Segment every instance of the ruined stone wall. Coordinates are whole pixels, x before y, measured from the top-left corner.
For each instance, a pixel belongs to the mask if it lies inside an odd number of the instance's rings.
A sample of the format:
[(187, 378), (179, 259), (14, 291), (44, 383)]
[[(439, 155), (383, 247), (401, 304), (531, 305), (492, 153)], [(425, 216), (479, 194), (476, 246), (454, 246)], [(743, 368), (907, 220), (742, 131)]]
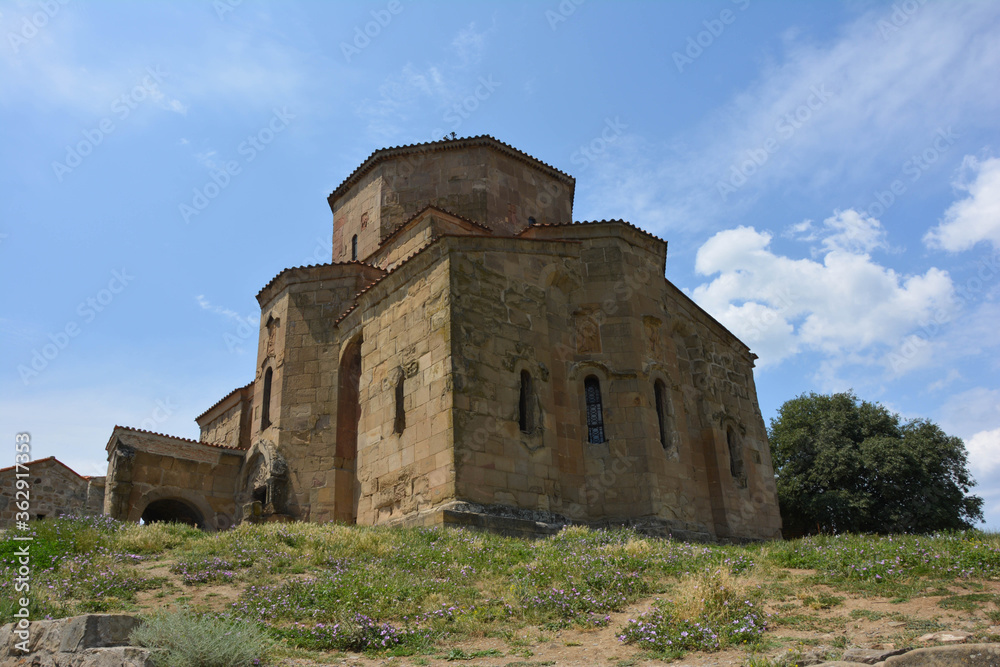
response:
[[(54, 458), (49, 458), (27, 463), (29, 474), (25, 479), (30, 485), (27, 491), (29, 507), (28, 512), (30, 519), (45, 518), (54, 518), (62, 514), (87, 514), (100, 513), (100, 506), (95, 508), (88, 501), (89, 482)], [(25, 498), (18, 495), (16, 469), (12, 467), (0, 470), (0, 529), (12, 526), (18, 511), (16, 504)], [(102, 488), (100, 484), (96, 484), (94, 490)]]
[[(358, 472), (360, 484), (357, 517), (359, 524), (393, 523), (413, 520), (415, 515), (454, 498), (454, 465), (452, 443), (451, 349), (449, 259), (439, 244), (435, 244), (388, 276), (363, 298), (364, 310), (359, 312), (350, 336), (361, 336), (360, 422), (358, 432)], [(397, 395), (402, 397), (401, 411), (397, 413)], [(350, 320), (344, 323), (345, 330), (352, 326)], [(401, 413), (403, 422), (396, 420)]]

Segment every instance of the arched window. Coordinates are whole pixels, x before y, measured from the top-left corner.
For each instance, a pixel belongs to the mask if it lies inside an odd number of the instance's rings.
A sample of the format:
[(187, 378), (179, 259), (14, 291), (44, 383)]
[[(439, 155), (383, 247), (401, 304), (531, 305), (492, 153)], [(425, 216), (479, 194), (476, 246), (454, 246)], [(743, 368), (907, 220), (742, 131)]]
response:
[(358, 260), (358, 239), (357, 235), (353, 235), (351, 242), (351, 260)]
[(586, 405), (586, 414), (588, 433), (588, 442), (596, 444), (605, 442), (602, 401), (599, 379), (595, 376), (588, 376), (584, 381)]
[(732, 476), (739, 487), (744, 488), (747, 486), (746, 473), (739, 439), (731, 425), (727, 430), (727, 441), (730, 458), (730, 469)]
[(395, 388), (395, 408), (394, 433), (398, 434), (402, 434), (405, 428), (404, 388), (404, 373), (400, 372)]
[(269, 414), (270, 410), (271, 390), (272, 378), (273, 372), (271, 368), (267, 368), (264, 377), (264, 383), (262, 399), (261, 418), (261, 429), (267, 428), (271, 423)]
[(532, 378), (530, 373), (526, 370), (522, 370), (520, 376), (519, 413), (519, 428), (522, 433), (531, 434), (535, 429), (535, 420), (534, 407), (535, 401)]
[(666, 387), (662, 380), (657, 379), (654, 384), (654, 395), (659, 431), (659, 437), (661, 445), (664, 449), (667, 449), (670, 435), (669, 432), (669, 414), (666, 402)]

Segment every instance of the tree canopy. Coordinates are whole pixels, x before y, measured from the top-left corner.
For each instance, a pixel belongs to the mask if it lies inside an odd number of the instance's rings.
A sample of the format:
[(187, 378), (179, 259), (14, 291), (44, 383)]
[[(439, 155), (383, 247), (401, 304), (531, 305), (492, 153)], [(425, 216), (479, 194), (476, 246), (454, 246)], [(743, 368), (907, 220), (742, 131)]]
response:
[(920, 533), (951, 529), (966, 529), (983, 520), (982, 498), (967, 493), (975, 483), (968, 469), (966, 450), (962, 439), (945, 434), (936, 424), (922, 418), (904, 422), (880, 404), (859, 400), (852, 392), (828, 395), (804, 394), (783, 404), (767, 430), (776, 474), (780, 508), (786, 534), (808, 534), (817, 532)]

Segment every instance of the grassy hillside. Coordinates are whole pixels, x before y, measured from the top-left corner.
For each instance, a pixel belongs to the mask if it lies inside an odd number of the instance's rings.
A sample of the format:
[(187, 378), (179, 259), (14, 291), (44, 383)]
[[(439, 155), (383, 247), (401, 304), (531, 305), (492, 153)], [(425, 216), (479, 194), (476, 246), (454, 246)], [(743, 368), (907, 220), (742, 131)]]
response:
[[(672, 658), (693, 651), (738, 651), (744, 664), (766, 664), (783, 651), (802, 651), (819, 637), (835, 648), (850, 643), (843, 626), (890, 619), (900, 642), (959, 623), (988, 640), (1000, 620), (1000, 535), (974, 532), (928, 536), (837, 536), (741, 546), (709, 546), (646, 538), (627, 531), (592, 531), (572, 527), (546, 540), (530, 541), (456, 530), (392, 529), (310, 524), (249, 525), (212, 535), (181, 525), (133, 525), (93, 516), (33, 523), (31, 608), (33, 619), (99, 611), (129, 611), (153, 616), (157, 623), (184, 631), (184, 623), (215, 623), (217, 634), (238, 637), (244, 648), (254, 642), (266, 663), (290, 656), (325, 661), (352, 650), (374, 656), (405, 656), (410, 664), (491, 657), (528, 659), (553, 638), (574, 637), (571, 647), (602, 638), (621, 665), (651, 657)], [(15, 609), (15, 550), (23, 546), (6, 534), (0, 542), (0, 623), (11, 622)], [(903, 613), (922, 599), (930, 613)]]

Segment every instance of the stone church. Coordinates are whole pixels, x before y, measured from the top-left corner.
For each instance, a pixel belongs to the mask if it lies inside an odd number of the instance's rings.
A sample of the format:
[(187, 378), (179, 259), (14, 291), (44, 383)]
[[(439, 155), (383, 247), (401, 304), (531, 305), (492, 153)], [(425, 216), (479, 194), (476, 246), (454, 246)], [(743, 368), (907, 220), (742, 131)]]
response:
[(755, 357), (744, 344), (664, 277), (668, 243), (625, 221), (573, 222), (574, 178), (488, 135), (376, 150), (327, 197), (333, 220), (331, 263), (284, 269), (256, 294), (261, 311), (257, 358), (251, 382), (230, 392), (198, 417), (200, 441), (116, 426), (109, 442), (104, 513), (126, 520), (181, 520), (215, 531), (242, 521), (298, 520), (397, 525), (461, 525), (517, 534), (548, 534), (571, 522), (593, 526), (630, 525), (652, 534), (720, 541), (778, 538), (781, 530), (773, 470), (752, 374)]

